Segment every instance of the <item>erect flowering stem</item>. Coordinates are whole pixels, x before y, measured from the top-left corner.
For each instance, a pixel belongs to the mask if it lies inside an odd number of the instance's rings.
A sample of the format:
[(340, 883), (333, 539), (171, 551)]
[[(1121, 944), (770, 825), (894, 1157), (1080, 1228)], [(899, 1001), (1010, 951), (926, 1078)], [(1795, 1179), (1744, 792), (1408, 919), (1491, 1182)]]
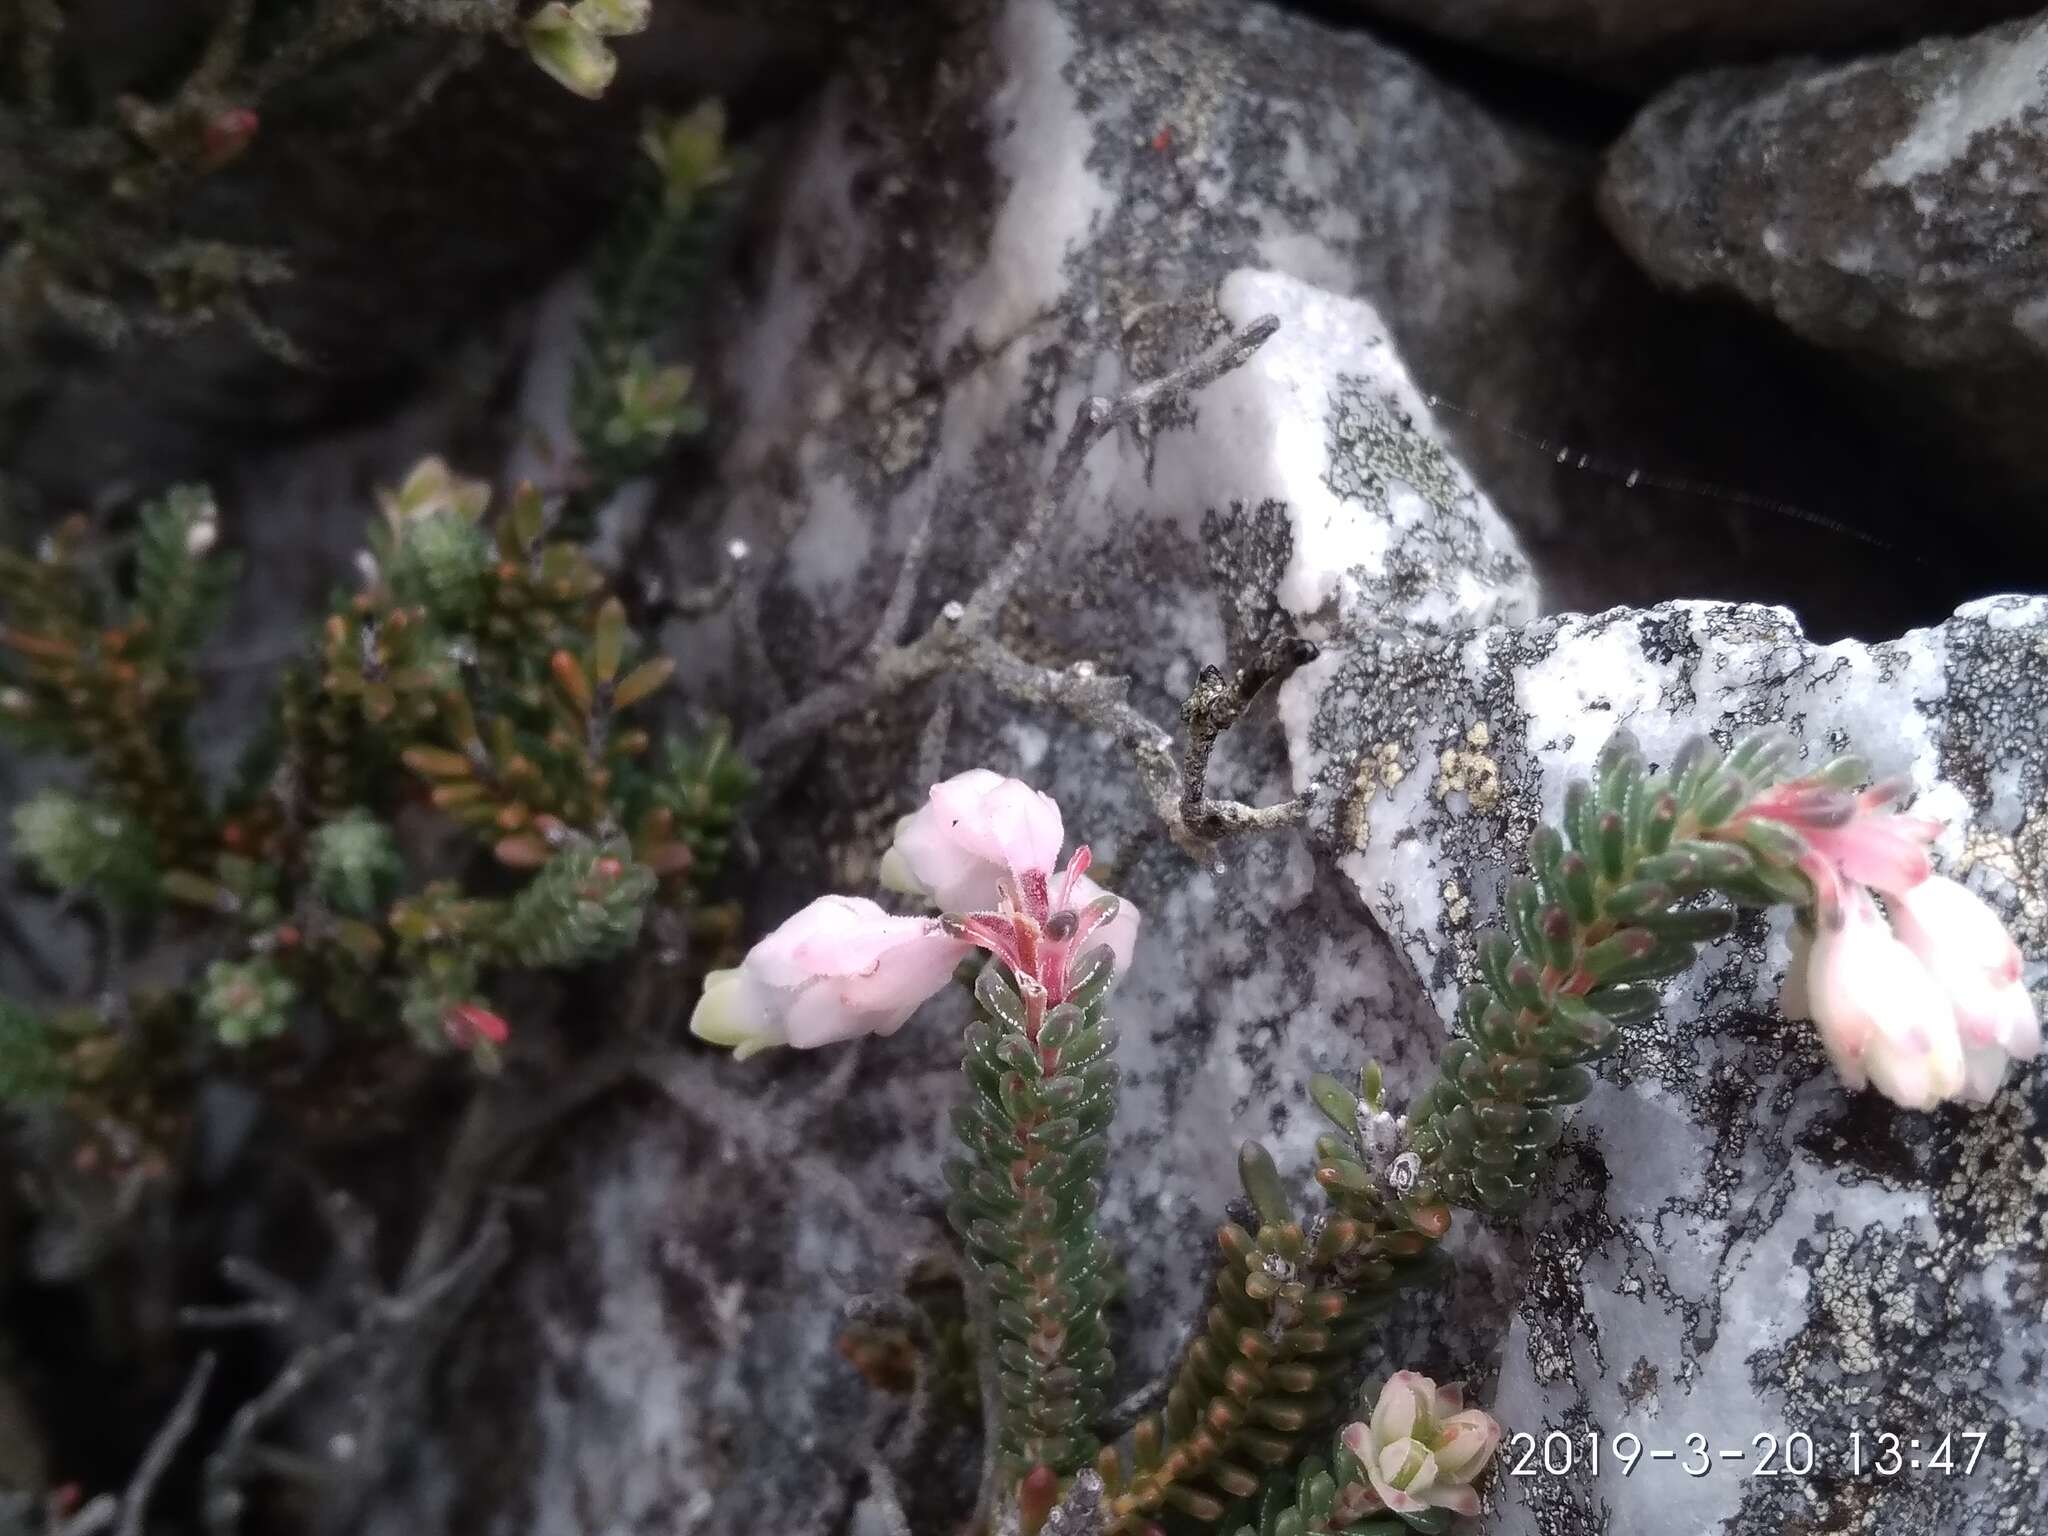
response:
[(1096, 1449), (1091, 1428), (1114, 1364), (1102, 1315), (1111, 1251), (1097, 1230), (1101, 1172), (1116, 1098), (1115, 1033), (1102, 1012), (1114, 969), (1106, 948), (1082, 958), (1057, 1000), (1035, 976), (999, 960), (985, 966), (975, 986), (978, 1017), (966, 1032), (964, 1062), (970, 1093), (953, 1122), (967, 1157), (948, 1162), (949, 1216), (990, 1288), (996, 1333), (993, 1343), (1002, 1384), (1001, 1423), (989, 1426), (1015, 1483), (1043, 1467), (1063, 1476), (1085, 1465)]
[[(1077, 849), (1053, 892), (1044, 848), (1028, 862), (1012, 861), (1000, 878), (997, 910), (943, 918), (943, 930), (991, 952), (974, 988), (979, 1016), (966, 1033), (964, 1057), (970, 1100), (955, 1114), (955, 1129), (970, 1158), (949, 1162), (950, 1218), (988, 1283), (997, 1337), (992, 1342), (1002, 1380), (1002, 1422), (988, 1427), (1021, 1493), (1084, 1466), (1095, 1448), (1091, 1427), (1114, 1366), (1102, 1313), (1111, 1251), (1097, 1231), (1099, 1184), (1115, 1102), (1114, 1032), (1101, 1012), (1115, 972), (1107, 946), (1085, 947), (1117, 917), (1118, 900), (1104, 893), (1075, 910), (1090, 860), (1086, 846)], [(1055, 819), (1038, 827), (1056, 853), (1059, 833)]]

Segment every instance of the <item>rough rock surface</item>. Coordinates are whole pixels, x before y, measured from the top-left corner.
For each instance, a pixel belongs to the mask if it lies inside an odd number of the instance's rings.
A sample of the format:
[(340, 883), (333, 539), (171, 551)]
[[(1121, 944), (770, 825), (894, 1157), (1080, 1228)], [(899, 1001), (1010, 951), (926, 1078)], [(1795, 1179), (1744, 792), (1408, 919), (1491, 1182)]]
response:
[[(1494, 1401), (1503, 1424), (1537, 1437), (1532, 1476), (1502, 1476), (1500, 1531), (1867, 1529), (2023, 1530), (2048, 1520), (2047, 1423), (2035, 1381), (2048, 1343), (2041, 1285), (2048, 1078), (2040, 1063), (2012, 1078), (1990, 1110), (1919, 1117), (1841, 1090), (1806, 1026), (1784, 1022), (1774, 1005), (1785, 954), (1782, 918), (1752, 918), (1671, 987), (1664, 1017), (1637, 1030), (1575, 1122), (1548, 1197), (1519, 1224), (1511, 1243), (1521, 1280)], [(1783, 610), (1696, 603), (1561, 619), (1451, 639), (1380, 636), (1329, 651), (1286, 685), (1282, 706), (1296, 783), (1330, 788), (1328, 837), (1342, 874), (1445, 1011), (1473, 972), (1473, 947), (1528, 836), (1617, 727), (1628, 726), (1660, 762), (1690, 733), (1784, 723), (1822, 760), (1851, 746), (1914, 785), (1920, 804), (1952, 820), (1939, 859), (2002, 909), (2042, 981), (2048, 925), (2048, 598), (1975, 603), (1944, 625), (1880, 645), (1811, 645)], [(1944, 1435), (1985, 1434), (1975, 1476), (1910, 1470), (1887, 1482), (1867, 1474), (1877, 1433), (1919, 1439), (1923, 1464)], [(1576, 1450), (1569, 1476), (1543, 1470), (1544, 1436), (1571, 1435)], [(1792, 1434), (1810, 1437), (1813, 1475), (1783, 1471)], [(1613, 1437), (1638, 1435), (1646, 1459), (1619, 1476)], [(1855, 1432), (1865, 1445), (1863, 1478), (1846, 1473)], [(1591, 1474), (1586, 1435), (1600, 1437), (1603, 1471)], [(1781, 1475), (1757, 1475), (1767, 1453)]]
[[(522, 1276), (520, 1305), (481, 1352), (522, 1389), (490, 1436), (521, 1436), (530, 1477), (505, 1487), (497, 1520), (631, 1529), (665, 1511), (723, 1530), (749, 1510), (782, 1529), (817, 1529), (839, 1519), (857, 1479), (870, 1394), (837, 1353), (840, 1308), (852, 1294), (892, 1284), (906, 1260), (931, 1244), (946, 1115), (957, 1093), (958, 999), (946, 997), (892, 1040), (871, 1044), (854, 1080), (802, 1119), (737, 1098), (728, 1112), (765, 1128), (717, 1140), (687, 1105), (613, 1126), (579, 1151), (552, 1212), (571, 1232)], [(1316, 635), (1383, 625), (1447, 636), (1534, 617), (1534, 583), (1506, 528), (1444, 445), (1371, 308), (1271, 274), (1237, 273), (1219, 285), (1215, 318), (1236, 323), (1277, 312), (1283, 332), (1247, 366), (1144, 435), (1102, 445), (1080, 508), (1022, 594), (1011, 641), (1038, 659), (1133, 667), (1137, 695), (1164, 721), (1204, 660), (1242, 656), (1279, 627)], [(1159, 834), (1118, 747), (1061, 717), (997, 706), (962, 690), (939, 772), (991, 762), (1051, 787), (1117, 888), (1142, 908), (1146, 938), (1117, 1003), (1126, 1076), (1107, 1218), (1123, 1238), (1132, 1304), (1117, 1331), (1130, 1386), (1168, 1365), (1204, 1288), (1213, 1228), (1235, 1191), (1234, 1151), (1243, 1136), (1269, 1136), (1299, 1175), (1314, 1135), (1301, 1087), (1315, 1069), (1352, 1070), (1369, 1050), (1411, 1087), (1432, 1061), (1441, 1027), (1411, 975), (1296, 833), (1231, 850), (1214, 869), (1194, 865)], [(763, 922), (825, 886), (869, 892), (888, 825), (904, 809), (920, 721), (932, 699), (838, 734), (784, 822), (764, 833)], [(825, 444), (849, 428), (835, 420), (804, 436), (810, 481), (778, 580), (771, 648), (817, 643), (832, 652), (873, 618), (892, 560), (852, 561), (870, 530), (848, 514)], [(1107, 357), (1041, 393), (998, 375), (980, 393), (955, 386), (942, 436), (956, 449), (898, 493), (962, 509), (1016, 502), (1045, 457), (1017, 415), (1064, 423), (1085, 380), (1111, 387)], [(1501, 1310), (1486, 1241), (1462, 1290), (1425, 1308), (1448, 1321), (1404, 1334), (1397, 1355), (1426, 1349), (1444, 1371), (1481, 1372), (1497, 1350)], [(736, 1066), (708, 1056), (691, 1064), (701, 1094), (759, 1094), (790, 1077), (785, 1103), (831, 1068), (830, 1057), (785, 1057)], [(1283, 789), (1287, 767), (1270, 720), (1231, 739), (1219, 755), (1219, 788), (1268, 799)], [(918, 1493), (938, 1529), (971, 1495), (937, 1474)], [(432, 1478), (417, 1484), (395, 1521), (433, 1518)], [(998, 549), (964, 518), (944, 526), (983, 556)], [(772, 530), (745, 520), (726, 527), (760, 541)], [(713, 655), (720, 636), (703, 633), (685, 651)], [(973, 484), (991, 472), (1016, 477), (1002, 490)], [(816, 1148), (808, 1166), (776, 1149)], [(834, 626), (824, 640), (797, 613)]]
[[(1106, 1209), (1130, 1274), (1117, 1331), (1127, 1386), (1165, 1366), (1200, 1288), (1240, 1136), (1262, 1135), (1298, 1174), (1315, 1133), (1300, 1092), (1308, 1073), (1380, 1057), (1398, 1094), (1418, 1087), (1440, 1048), (1458, 924), (1489, 900), (1559, 762), (1588, 758), (1616, 710), (1651, 703), (1707, 725), (1787, 707), (1820, 722), (1822, 705), (1977, 808), (2030, 881), (2041, 865), (2021, 826), (2042, 774), (1996, 709), (2040, 715), (2042, 614), (2008, 609), (1836, 663), (1768, 609), (1682, 609), (1535, 624), (1527, 561), (1443, 439), (1410, 372), (1418, 355), (1536, 390), (1536, 279), (1578, 236), (1545, 242), (1567, 199), (1546, 155), (1375, 43), (1232, 2), (1102, 6), (1019, 0), (941, 40), (934, 71), (842, 82), (791, 172), (767, 286), (736, 312), (722, 419), (738, 423), (718, 493), (656, 528), (684, 556), (742, 535), (760, 552), (753, 604), (668, 637), (691, 674), (734, 679), (722, 705), (751, 720), (867, 643), (912, 527), (931, 511), (939, 534), (911, 620), (923, 625), (1000, 557), (1079, 397), (1162, 371), (1227, 320), (1278, 311), (1284, 331), (1246, 370), (1095, 453), (1077, 506), (1019, 592), (1003, 638), (1034, 662), (1128, 670), (1134, 700), (1165, 724), (1203, 662), (1232, 662), (1287, 628), (1325, 642), (1330, 656), (1224, 742), (1216, 789), (1262, 802), (1313, 776), (1333, 783), (1323, 824), (1191, 863), (1161, 835), (1118, 748), (1062, 717), (942, 687), (834, 730), (765, 827), (749, 916), (765, 926), (820, 889), (871, 891), (879, 847), (929, 771), (992, 764), (1040, 782), (1145, 918), (1145, 940), (1117, 999), (1127, 1080)], [(840, 1357), (838, 1311), (929, 1247), (960, 1009), (943, 998), (894, 1038), (845, 1054), (693, 1059), (661, 1097), (591, 1121), (551, 1173), (536, 1229), (551, 1233), (468, 1337), (449, 1380), (450, 1426), (363, 1530), (865, 1530), (867, 1436), (897, 1407)], [(1950, 1198), (1977, 1269), (1942, 1249), (1945, 1290), (1907, 1317), (1875, 1277), (1927, 1250), (1910, 1193), (1970, 1144), (1824, 1089), (1815, 1052), (1765, 1011), (1775, 954), (1750, 931), (1626, 1061), (1575, 1139), (1552, 1210), (1513, 1230), (1462, 1227), (1460, 1286), (1389, 1319), (1383, 1359), (1479, 1382), (1515, 1427), (1661, 1393), (1658, 1432), (1825, 1431), (1857, 1388), (1900, 1425), (1925, 1392), (1957, 1393), (1952, 1409), (2025, 1415), (2026, 1336), (2014, 1325), (1997, 1380), (1961, 1388), (1918, 1334), (1960, 1315), (1987, 1329), (2039, 1312), (2027, 1135), (1996, 1116), (1973, 1124), (1989, 1174)], [(1854, 1245), (1804, 1291), (1774, 1293), (1784, 1254), (1832, 1243), (1813, 1213), (1860, 1180)], [(919, 1462), (912, 1528), (952, 1529), (973, 1495), (959, 1440)], [(1508, 1503), (1567, 1536), (1602, 1529), (1580, 1483), (1503, 1483)], [(1901, 1483), (1889, 1501), (1969, 1494), (1970, 1519), (2024, 1500), (2004, 1484)], [(1746, 1362), (1729, 1296), (1780, 1366)], [(1798, 1119), (1740, 1097), (1761, 1081), (1795, 1095)], [(1721, 1475), (1695, 1501), (1768, 1497)], [(1783, 1424), (1761, 1424), (1754, 1376), (1771, 1384)], [(1378, 793), (1428, 799), (1408, 829)], [(2038, 1112), (2038, 1079), (1998, 1115)], [(1648, 1382), (1639, 1354), (1679, 1371)]]
[(1899, 54), (1830, 67), (1810, 63), (1708, 73), (1680, 81), (1650, 104), (1611, 153), (1602, 186), (1602, 205), (1619, 238), (1648, 271), (1682, 291), (1738, 294), (1815, 343), (1852, 354), (1881, 370), (1925, 431), (1961, 441), (2030, 507), (2047, 483), (2035, 436), (2048, 389), (2048, 16), (1960, 38), (1925, 41)]
[[(1135, 0), (1114, 6), (955, 0), (952, 28), (928, 40), (908, 25), (829, 89), (775, 210), (773, 306), (737, 309), (734, 348), (755, 356), (728, 416), (749, 420), (774, 398), (795, 348), (830, 348), (842, 404), (890, 435), (898, 475), (926, 452), (921, 421), (978, 365), (1043, 371), (1068, 350), (1120, 337), (1140, 370), (1171, 308), (1237, 266), (1269, 267), (1374, 304), (1423, 390), (1475, 412), (1444, 417), (1480, 484), (1514, 524), (1555, 605), (1591, 608), (1689, 595), (1789, 602), (1818, 633), (1889, 633), (1940, 617), (1983, 585), (1942, 570), (1952, 552), (1935, 549), (1925, 583), (1861, 582), (1847, 601), (1844, 580), (1888, 566), (1884, 552), (1702, 487), (1719, 486), (1812, 509), (1903, 544), (1947, 487), (1854, 419), (1855, 402), (1767, 321), (1662, 297), (1618, 251), (1592, 208), (1593, 152), (1505, 118), (1366, 32), (1330, 30), (1261, 0)], [(869, 475), (864, 493), (880, 500), (889, 482)]]
[(1964, 31), (2030, 11), (2034, 0), (1699, 0), (1389, 0), (1347, 0), (1367, 14), (1424, 28), (1449, 38), (1628, 89), (1706, 66), (1790, 53), (1859, 51), (1926, 35)]

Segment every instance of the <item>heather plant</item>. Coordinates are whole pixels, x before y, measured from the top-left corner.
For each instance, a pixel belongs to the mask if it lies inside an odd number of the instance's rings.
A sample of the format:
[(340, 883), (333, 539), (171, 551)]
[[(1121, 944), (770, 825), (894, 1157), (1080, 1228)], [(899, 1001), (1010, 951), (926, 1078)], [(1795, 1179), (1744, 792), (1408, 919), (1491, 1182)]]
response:
[(271, 249), (197, 234), (186, 227), (187, 209), (201, 183), (233, 164), (259, 138), (272, 100), (381, 40), (420, 34), (440, 40), (387, 89), (392, 104), (378, 126), (385, 132), (427, 104), (452, 73), (471, 65), (489, 43), (520, 49), (562, 85), (584, 97), (600, 96), (618, 67), (612, 43), (649, 25), (653, 0), (548, 0), (312, 0), (284, 7), (233, 0), (211, 7), (213, 26), (170, 89), (153, 94), (135, 90), (104, 100), (85, 88), (92, 36), (75, 40), (64, 0), (18, 0), (0, 9), (0, 174), (10, 193), (0, 206), (0, 342), (18, 344), (47, 330), (83, 336), (110, 348), (144, 336), (184, 333), (220, 321), (235, 324), (281, 358), (303, 362), (298, 347), (260, 311), (263, 291), (290, 279), (289, 264)]
[(102, 915), (106, 931), (136, 943), (171, 935), (197, 956), (184, 987), (128, 987), (115, 971), (100, 998), (38, 1018), (10, 1003), (0, 1033), (0, 1093), (71, 1097), (84, 1117), (176, 1124), (193, 1063), (214, 1052), (260, 1072), (293, 1069), (338, 1027), (372, 1053), (382, 1039), (495, 1067), (518, 1011), (497, 997), (502, 978), (519, 971), (574, 968), (623, 953), (653, 920), (678, 944), (699, 926), (748, 778), (719, 730), (684, 736), (657, 729), (649, 714), (675, 663), (643, 646), (603, 574), (580, 546), (551, 536), (541, 494), (525, 487), (505, 499), (430, 458), (382, 498), (354, 590), (337, 595), (308, 653), (281, 677), (268, 726), (224, 789), (207, 781), (190, 741), (200, 648), (234, 576), (210, 497), (182, 488), (142, 511), (129, 553), (79, 519), (60, 526), (33, 553), (1, 553), (0, 718), (16, 741), (71, 758), (75, 780), (31, 797), (13, 815), (13, 853), (46, 886)]

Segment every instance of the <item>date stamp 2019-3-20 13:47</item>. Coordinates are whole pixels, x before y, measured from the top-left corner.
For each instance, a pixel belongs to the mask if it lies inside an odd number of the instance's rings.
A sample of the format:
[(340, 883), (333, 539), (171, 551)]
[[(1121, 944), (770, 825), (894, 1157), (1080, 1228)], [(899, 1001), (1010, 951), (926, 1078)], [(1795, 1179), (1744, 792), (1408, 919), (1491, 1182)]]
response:
[(1694, 1478), (1725, 1473), (1744, 1477), (1811, 1476), (1891, 1478), (1906, 1475), (1966, 1477), (1973, 1473), (1991, 1435), (1986, 1430), (1960, 1429), (1916, 1434), (1858, 1425), (1828, 1444), (1803, 1431), (1757, 1433), (1746, 1441), (1716, 1444), (1704, 1433), (1688, 1433), (1667, 1444), (1654, 1444), (1633, 1432), (1611, 1433), (1553, 1431), (1539, 1435), (1524, 1431), (1507, 1436), (1501, 1470), (1509, 1478), (1579, 1476), (1628, 1477), (1664, 1467)]

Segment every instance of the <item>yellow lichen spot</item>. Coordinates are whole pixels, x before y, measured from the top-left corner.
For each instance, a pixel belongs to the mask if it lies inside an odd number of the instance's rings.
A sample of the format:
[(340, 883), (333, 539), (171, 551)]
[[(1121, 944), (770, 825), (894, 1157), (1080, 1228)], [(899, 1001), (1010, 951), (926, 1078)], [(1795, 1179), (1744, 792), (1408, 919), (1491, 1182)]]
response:
[(1470, 900), (1462, 891), (1456, 880), (1447, 878), (1442, 885), (1441, 894), (1447, 919), (1454, 925), (1463, 925), (1470, 916)]
[(1344, 813), (1343, 834), (1348, 845), (1362, 851), (1370, 841), (1369, 805), (1374, 796), (1383, 789), (1390, 792), (1404, 780), (1407, 771), (1400, 761), (1401, 747), (1395, 743), (1383, 743), (1364, 752), (1354, 777)]
[(1406, 769), (1400, 761), (1400, 747), (1393, 743), (1386, 743), (1377, 748), (1374, 755), (1381, 783), (1386, 789), (1392, 790), (1405, 779)]
[(1490, 744), (1490, 728), (1483, 722), (1477, 722), (1465, 732), (1465, 746), (1446, 748), (1439, 756), (1439, 774), (1433, 791), (1438, 801), (1447, 801), (1452, 793), (1464, 793), (1471, 810), (1487, 812), (1497, 803), (1500, 793), (1499, 765), (1481, 749)]

